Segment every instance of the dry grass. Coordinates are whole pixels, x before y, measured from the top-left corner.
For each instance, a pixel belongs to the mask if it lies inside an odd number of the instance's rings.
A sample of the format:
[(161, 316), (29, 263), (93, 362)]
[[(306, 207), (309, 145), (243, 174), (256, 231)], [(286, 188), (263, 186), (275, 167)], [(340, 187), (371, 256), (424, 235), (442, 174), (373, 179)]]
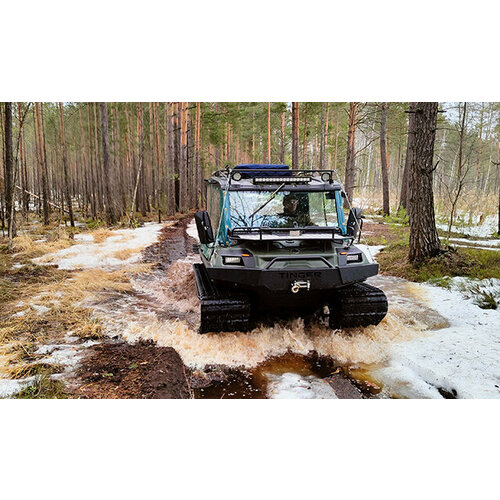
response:
[(92, 234), (94, 239), (94, 243), (101, 243), (105, 241), (108, 237), (112, 236), (112, 231), (106, 228), (99, 228), (95, 230), (90, 232), (89, 234)]
[[(75, 272), (61, 271), (50, 267), (34, 266), (26, 270), (34, 272), (29, 279), (24, 271), (20, 270), (20, 277), (23, 281), (22, 287), (18, 287), (15, 301), (13, 297), (0, 309), (0, 355), (3, 361), (0, 368), (0, 374), (12, 378), (21, 378), (33, 375), (40, 363), (33, 363), (36, 357), (32, 351), (36, 344), (61, 341), (69, 332), (84, 339), (97, 339), (102, 337), (102, 326), (99, 320), (92, 315), (92, 310), (82, 304), (86, 301), (96, 301), (102, 292), (126, 292), (131, 290), (130, 276), (150, 272), (152, 265), (140, 263), (123, 269), (110, 272), (100, 269), (92, 269)], [(41, 314), (33, 306), (46, 306), (49, 310)], [(21, 317), (15, 314), (23, 311)]]
[[(69, 332), (84, 339), (96, 339), (102, 336), (102, 326), (97, 318), (93, 318), (92, 309), (83, 305), (98, 300), (101, 292), (127, 292), (131, 290), (130, 276), (137, 274), (150, 272), (151, 264), (136, 264), (120, 270), (108, 271), (99, 268), (77, 271), (63, 271), (51, 266), (36, 266), (31, 259), (67, 248), (73, 244), (72, 234), (63, 227), (51, 227), (44, 230), (45, 240), (39, 242), (41, 235), (35, 236), (24, 234), (15, 238), (13, 242), (14, 254), (8, 254), (5, 246), (1, 255), (6, 265), (0, 280), (0, 375), (12, 378), (23, 378), (34, 375), (39, 378), (42, 374), (53, 373), (58, 367), (47, 366), (39, 361), (43, 356), (33, 354), (38, 345), (62, 341)], [(90, 232), (94, 238), (94, 243), (103, 243), (113, 232), (105, 228), (100, 228)], [(114, 256), (122, 261), (129, 258), (137, 251), (125, 249), (115, 252)], [(24, 267), (12, 269), (11, 262), (21, 263)], [(48, 310), (36, 310), (37, 306), (45, 306)]]
[(129, 259), (132, 255), (139, 253), (134, 249), (120, 249), (122, 250), (116, 251), (113, 255), (113, 257), (121, 260), (125, 260)]
[(66, 248), (72, 245), (72, 241), (66, 232), (61, 232), (61, 236), (57, 238), (52, 238), (45, 240), (47, 241), (35, 240), (31, 235), (20, 235), (13, 239), (13, 250), (16, 254), (16, 260), (20, 261), (24, 261), (31, 259)]

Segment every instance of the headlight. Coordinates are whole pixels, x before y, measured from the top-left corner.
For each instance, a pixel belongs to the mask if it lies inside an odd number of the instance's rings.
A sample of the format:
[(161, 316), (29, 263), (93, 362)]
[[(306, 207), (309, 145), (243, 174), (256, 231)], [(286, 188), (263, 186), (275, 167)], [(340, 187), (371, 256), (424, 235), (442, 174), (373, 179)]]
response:
[(224, 256), (223, 259), (223, 263), (226, 265), (242, 265), (243, 263), (242, 258), (238, 256)]
[(347, 263), (354, 262), (361, 262), (362, 258), (362, 254), (360, 253), (356, 254), (348, 254), (346, 257), (346, 261)]

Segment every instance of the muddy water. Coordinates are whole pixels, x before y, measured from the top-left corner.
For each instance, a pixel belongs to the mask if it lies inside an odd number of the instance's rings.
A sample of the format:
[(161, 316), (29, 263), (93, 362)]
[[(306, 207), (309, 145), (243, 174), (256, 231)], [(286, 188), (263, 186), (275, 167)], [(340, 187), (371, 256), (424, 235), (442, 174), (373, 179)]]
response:
[(322, 387), (313, 383), (335, 372), (348, 375), (362, 389), (365, 396), (378, 392), (370, 380), (368, 368), (383, 365), (386, 360), (386, 344), (411, 339), (426, 330), (444, 327), (446, 320), (424, 305), (425, 297), (421, 297), (422, 290), (402, 280), (379, 276), (370, 281), (388, 294), (390, 306), (386, 319), (378, 326), (333, 332), (317, 318), (304, 319), (299, 318), (259, 324), (250, 332), (198, 334), (198, 302), (192, 264), (197, 258), (192, 251), (192, 245), (195, 241), (186, 230), (189, 221), (183, 220), (177, 226), (164, 228), (159, 242), (145, 250), (144, 260), (157, 264), (153, 272), (133, 278), (134, 293), (113, 293), (93, 305), (105, 320), (108, 335), (120, 335), (132, 343), (141, 340), (152, 340), (161, 346), (174, 347), (192, 374), (192, 385), (197, 398), (262, 398), (275, 396), (284, 385), (293, 398), (293, 382), (303, 391), (296, 393), (299, 398), (303, 392), (318, 397), (329, 397)]
[(201, 382), (199, 387), (194, 388), (195, 397), (200, 398), (220, 399), (225, 398), (263, 398), (272, 397), (273, 393), (280, 389), (276, 386), (283, 376), (289, 374), (297, 375), (296, 379), (298, 384), (304, 381), (316, 379), (320, 380), (325, 378), (335, 371), (335, 367), (331, 359), (313, 354), (307, 355), (302, 355), (289, 352), (281, 356), (270, 358), (253, 368), (226, 369), (218, 372), (209, 370), (202, 375), (197, 371), (193, 372), (192, 379), (195, 385), (201, 376), (202, 380), (206, 379), (211, 384), (206, 386)]

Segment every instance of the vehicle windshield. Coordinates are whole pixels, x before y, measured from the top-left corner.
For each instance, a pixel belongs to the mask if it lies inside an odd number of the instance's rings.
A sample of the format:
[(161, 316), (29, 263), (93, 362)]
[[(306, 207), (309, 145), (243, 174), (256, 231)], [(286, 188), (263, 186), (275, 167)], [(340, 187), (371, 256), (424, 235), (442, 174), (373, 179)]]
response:
[(309, 192), (281, 190), (273, 195), (273, 191), (230, 191), (230, 211), (232, 227), (266, 227), (287, 228), (315, 226), (322, 227), (338, 227), (335, 198), (333, 192)]

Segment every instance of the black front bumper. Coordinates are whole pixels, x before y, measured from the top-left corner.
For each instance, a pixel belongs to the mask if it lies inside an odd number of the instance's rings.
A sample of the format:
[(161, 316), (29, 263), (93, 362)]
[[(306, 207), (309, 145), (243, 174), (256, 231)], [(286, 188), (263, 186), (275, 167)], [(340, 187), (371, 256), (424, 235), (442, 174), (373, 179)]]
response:
[(235, 266), (220, 268), (207, 267), (207, 273), (211, 279), (221, 283), (234, 284), (242, 288), (256, 291), (260, 290), (268, 292), (291, 292), (292, 284), (296, 281), (309, 281), (311, 292), (338, 288), (346, 285), (363, 281), (367, 278), (378, 274), (379, 265), (375, 263), (362, 264), (353, 263), (342, 266), (326, 269), (305, 269), (281, 270), (239, 268)]

